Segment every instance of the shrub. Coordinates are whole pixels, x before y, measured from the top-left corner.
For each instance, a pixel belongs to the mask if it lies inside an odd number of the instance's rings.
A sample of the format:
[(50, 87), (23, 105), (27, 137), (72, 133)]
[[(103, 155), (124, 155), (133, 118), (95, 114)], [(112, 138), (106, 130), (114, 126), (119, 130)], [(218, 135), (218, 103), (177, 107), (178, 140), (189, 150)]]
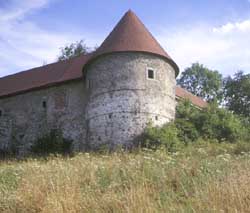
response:
[(235, 142), (240, 139), (245, 139), (248, 135), (248, 131), (245, 126), (241, 118), (226, 109), (220, 108), (216, 105), (212, 104), (207, 108), (202, 110), (199, 110), (192, 106), (190, 102), (184, 101), (186, 102), (180, 102), (177, 108), (177, 118), (175, 122), (179, 130), (184, 130), (180, 136), (180, 138), (188, 138), (184, 140), (189, 140), (191, 141), (196, 140), (200, 137), (207, 139), (215, 139), (220, 142), (224, 141), (231, 142)]
[(51, 130), (51, 132), (43, 137), (38, 139), (31, 147), (31, 153), (38, 155), (42, 155), (55, 154), (61, 154), (65, 155), (66, 154), (70, 154), (72, 151), (72, 141), (67, 139), (63, 138), (62, 132), (59, 130)]
[(202, 110), (198, 109), (191, 105), (191, 102), (186, 101), (179, 103), (177, 107), (176, 114), (176, 118), (174, 122), (167, 124), (162, 127), (152, 127), (152, 125), (148, 126), (145, 131), (140, 138), (140, 142), (141, 146), (154, 149), (160, 146), (166, 147), (168, 151), (174, 151), (181, 144), (187, 144), (193, 142), (204, 139), (209, 141), (228, 142), (232, 143), (241, 140), (249, 141), (249, 134), (250, 130), (247, 124), (250, 124), (248, 119), (243, 119), (229, 111), (212, 104), (207, 108)]
[(177, 118), (174, 123), (174, 124), (178, 130), (178, 136), (179, 140), (180, 140), (186, 144), (190, 143), (191, 142), (196, 141), (199, 137), (199, 133), (196, 128), (192, 121), (191, 122), (187, 120)]
[(167, 151), (172, 152), (176, 151), (178, 147), (179, 145), (180, 147), (180, 141), (178, 137), (178, 130), (173, 122), (171, 123), (166, 124), (162, 127), (152, 127), (152, 124), (149, 124), (143, 133), (138, 139), (140, 147), (144, 147), (153, 149), (157, 149), (158, 147), (163, 146)]

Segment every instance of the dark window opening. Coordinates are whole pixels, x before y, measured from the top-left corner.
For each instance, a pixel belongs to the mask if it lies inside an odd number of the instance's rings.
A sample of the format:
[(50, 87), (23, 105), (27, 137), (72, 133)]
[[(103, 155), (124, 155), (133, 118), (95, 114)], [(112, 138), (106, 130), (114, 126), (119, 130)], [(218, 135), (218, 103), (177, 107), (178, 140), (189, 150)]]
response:
[(154, 74), (154, 70), (150, 69), (148, 69), (148, 78), (150, 79), (154, 79), (155, 78)]
[(48, 102), (44, 101), (42, 103), (43, 108), (46, 109), (47, 107), (47, 103)]
[(155, 120), (158, 120), (158, 116), (155, 116)]
[(23, 134), (19, 134), (19, 139), (22, 140), (23, 139), (25, 135)]
[(0, 118), (3, 114), (2, 110), (1, 109), (0, 112)]
[(112, 114), (109, 114), (109, 119), (113, 118), (112, 117)]

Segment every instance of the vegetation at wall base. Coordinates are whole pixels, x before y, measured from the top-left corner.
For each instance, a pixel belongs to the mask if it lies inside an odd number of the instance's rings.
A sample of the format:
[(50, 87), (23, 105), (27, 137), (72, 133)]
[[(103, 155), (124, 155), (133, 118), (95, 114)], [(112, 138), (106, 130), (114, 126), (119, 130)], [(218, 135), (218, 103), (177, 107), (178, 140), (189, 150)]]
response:
[(30, 150), (31, 154), (33, 154), (37, 156), (46, 156), (52, 154), (57, 154), (68, 155), (72, 153), (72, 141), (64, 138), (61, 131), (57, 129), (53, 129), (55, 130), (52, 130), (47, 134), (40, 138), (36, 141), (34, 143), (31, 147)]
[(161, 146), (165, 147), (168, 151), (172, 152), (178, 150), (178, 147), (182, 147), (188, 144), (193, 144), (200, 140), (206, 140), (219, 142), (232, 143), (236, 143), (239, 141), (250, 141), (250, 128), (248, 124), (248, 119), (245, 119), (225, 109), (217, 107), (217, 104), (212, 104), (207, 108), (202, 110), (195, 107), (188, 101), (183, 101), (178, 104), (176, 111), (176, 119), (170, 123), (166, 124), (161, 127), (153, 127), (150, 123), (141, 136), (137, 139), (137, 143), (142, 147), (156, 149)]
[(246, 120), (226, 110), (213, 105), (204, 110), (197, 109), (185, 100), (179, 104), (177, 108), (176, 120), (161, 127), (153, 127), (149, 124), (144, 133), (138, 138), (137, 142), (140, 148), (127, 152), (121, 150), (113, 152), (108, 151), (88, 153), (80, 153), (70, 157), (63, 155), (71, 149), (59, 130), (52, 131), (46, 136), (38, 140), (32, 147), (33, 153), (46, 155), (46, 158), (29, 157), (24, 160), (10, 160), (0, 161), (0, 212), (119, 212), (239, 212), (247, 212), (250, 207), (250, 174), (249, 170), (250, 164), (250, 149), (249, 130), (246, 125)]
[(170, 153), (163, 148), (155, 149), (144, 149), (134, 152), (116, 152), (108, 154), (86, 153), (78, 154), (72, 158), (55, 156), (44, 159), (29, 158), (24, 161), (0, 161), (0, 212), (86, 212), (212, 212), (248, 212), (250, 204), (249, 196), (250, 192), (250, 173), (249, 169), (250, 163), (250, 143), (239, 142), (235, 143), (219, 143), (208, 141), (200, 140), (193, 144), (188, 144), (178, 151)]

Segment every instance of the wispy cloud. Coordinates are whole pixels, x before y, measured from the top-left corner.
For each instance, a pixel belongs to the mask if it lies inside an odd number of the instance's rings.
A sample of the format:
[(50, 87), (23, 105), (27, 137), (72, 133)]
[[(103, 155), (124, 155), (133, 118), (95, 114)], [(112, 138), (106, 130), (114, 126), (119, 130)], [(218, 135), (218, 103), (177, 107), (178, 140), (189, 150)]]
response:
[(217, 69), (225, 75), (232, 74), (239, 70), (243, 70), (250, 73), (250, 36), (250, 20), (245, 20), (241, 22), (229, 23), (224, 25), (215, 27), (207, 26), (195, 26), (180, 30), (178, 29), (173, 32), (162, 32), (158, 37), (161, 42), (166, 49), (177, 62), (182, 70), (190, 65), (194, 62), (200, 62), (213, 69)]
[(67, 32), (63, 33), (51, 32), (41, 28), (35, 23), (31, 21), (27, 21), (26, 16), (48, 6), (53, 0), (11, 0), (7, 7), (0, 9), (0, 58), (0, 77), (9, 74), (26, 69), (41, 65), (45, 62), (49, 63), (55, 60), (61, 46), (76, 40), (81, 39), (76, 36)]
[(33, 11), (37, 9), (40, 9), (47, 6), (51, 0), (21, 0), (23, 1), (17, 0), (11, 0), (5, 8), (0, 8), (0, 12), (1, 16), (0, 17), (0, 22), (4, 22), (11, 21), (19, 19), (21, 19), (28, 13)]
[[(45, 62), (49, 63), (54, 61), (59, 52), (59, 47), (85, 37), (88, 44), (93, 46), (104, 38), (99, 38), (89, 34), (90, 32), (82, 32), (82, 31), (71, 33), (65, 29), (65, 32), (48, 31), (29, 19), (29, 15), (50, 6), (53, 2), (61, 0), (10, 0), (4, 7), (0, 5), (0, 77), (12, 73), (41, 65)], [(250, 72), (250, 18), (239, 22), (228, 22), (221, 26), (203, 26), (179, 27), (175, 29), (162, 30), (156, 37), (177, 63), (182, 70), (190, 65), (194, 62), (200, 62), (213, 69), (217, 69), (224, 74), (232, 74), (240, 69)]]

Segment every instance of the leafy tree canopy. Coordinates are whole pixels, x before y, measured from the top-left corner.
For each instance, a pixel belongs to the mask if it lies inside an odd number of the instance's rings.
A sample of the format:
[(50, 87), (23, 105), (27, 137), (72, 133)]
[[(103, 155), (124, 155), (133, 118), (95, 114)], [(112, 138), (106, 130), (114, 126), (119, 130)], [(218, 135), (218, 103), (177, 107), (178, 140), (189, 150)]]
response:
[(90, 52), (90, 48), (85, 44), (83, 40), (82, 40), (69, 44), (71, 45), (66, 45), (65, 47), (59, 48), (61, 49), (61, 53), (59, 57), (58, 56), (58, 61), (61, 61), (69, 59), (79, 55), (84, 54), (84, 55), (89, 53)]
[(229, 110), (231, 110), (236, 113), (243, 116), (248, 117), (250, 116), (250, 74), (244, 74), (244, 71), (240, 71), (235, 74), (233, 78), (231, 77), (227, 77), (224, 81), (224, 93), (226, 106), (227, 106)]
[(222, 97), (222, 75), (217, 71), (208, 69), (201, 64), (197, 63), (193, 63), (191, 67), (185, 69), (181, 76), (177, 81), (178, 84), (182, 87), (186, 89), (195, 95), (201, 97), (207, 101), (212, 101), (216, 100), (221, 101)]

